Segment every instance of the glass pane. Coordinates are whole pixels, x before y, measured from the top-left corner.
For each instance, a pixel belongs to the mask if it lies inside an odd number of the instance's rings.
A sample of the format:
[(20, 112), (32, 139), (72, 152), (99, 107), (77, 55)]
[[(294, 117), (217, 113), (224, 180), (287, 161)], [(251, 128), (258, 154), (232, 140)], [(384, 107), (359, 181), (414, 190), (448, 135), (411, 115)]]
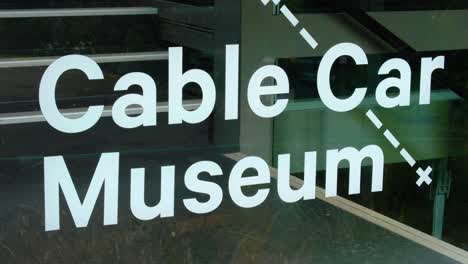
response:
[[(466, 116), (465, 92), (468, 86), (468, 6), (465, 1), (409, 1), (386, 0), (360, 1), (250, 0), (104, 1), (22, 1), (0, 2), (0, 143), (0, 258), (3, 263), (289, 263), (468, 263), (468, 222)], [(96, 62), (81, 69), (78, 58)], [(64, 65), (60, 64), (66, 55), (76, 55)], [(95, 79), (84, 72), (103, 73)]]

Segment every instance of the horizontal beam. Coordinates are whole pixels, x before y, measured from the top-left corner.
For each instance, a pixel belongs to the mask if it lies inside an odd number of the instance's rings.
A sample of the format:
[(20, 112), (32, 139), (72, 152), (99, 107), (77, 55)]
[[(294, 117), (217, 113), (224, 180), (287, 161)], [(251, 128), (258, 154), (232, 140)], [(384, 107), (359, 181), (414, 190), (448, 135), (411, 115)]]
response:
[(215, 9), (212, 7), (190, 7), (164, 8), (160, 8), (161, 12), (158, 17), (168, 23), (172, 23), (176, 25), (185, 26), (189, 27), (196, 28), (203, 31), (212, 31), (216, 25), (215, 18)]
[(159, 26), (159, 36), (161, 40), (168, 41), (177, 45), (187, 47), (210, 54), (214, 54), (215, 44), (214, 46), (215, 37), (213, 32), (201, 31), (195, 28), (191, 28), (175, 24), (169, 21), (161, 20)]
[[(150, 61), (168, 60), (168, 51), (157, 51), (153, 52), (146, 52), (124, 53), (103, 54), (85, 55), (91, 58), (98, 63), (108, 63), (127, 62)], [(29, 67), (48, 66), (60, 57), (56, 56), (57, 57), (43, 57), (21, 58), (14, 58), (0, 59), (0, 68), (10, 68)]]
[[(320, 98), (312, 98), (310, 99), (303, 99), (295, 101), (290, 102), (285, 110), (286, 112), (295, 111), (321, 110), (330, 110), (323, 102)], [(464, 99), (448, 88), (444, 90), (435, 90), (431, 91), (431, 103), (455, 101), (463, 100)], [(362, 102), (358, 108), (366, 108), (380, 106), (376, 100), (375, 95), (364, 97)], [(419, 104), (419, 93), (412, 92), (410, 98), (411, 104)]]
[(95, 16), (119, 16), (142, 15), (158, 15), (158, 8), (150, 7), (120, 7), (118, 8), (73, 8), (51, 9), (20, 9), (4, 10), (0, 10), (0, 18), (36, 18), (59, 17), (72, 17)]
[[(31, 112), (24, 112), (8, 113), (0, 114), (0, 126), (3, 125), (21, 124), (47, 122), (41, 111), (33, 111)], [(67, 118), (71, 119), (75, 119), (83, 116), (86, 112), (88, 108), (76, 108), (72, 109), (66, 109), (61, 111), (63, 115)], [(195, 110), (201, 105), (201, 100), (185, 100), (183, 105), (185, 109), (189, 111)], [(134, 106), (126, 109), (127, 115), (137, 115), (141, 114), (143, 109), (139, 106)], [(167, 113), (169, 109), (167, 102), (162, 102), (157, 105), (157, 113)], [(108, 117), (112, 116), (112, 106), (106, 106), (103, 112), (102, 117)]]

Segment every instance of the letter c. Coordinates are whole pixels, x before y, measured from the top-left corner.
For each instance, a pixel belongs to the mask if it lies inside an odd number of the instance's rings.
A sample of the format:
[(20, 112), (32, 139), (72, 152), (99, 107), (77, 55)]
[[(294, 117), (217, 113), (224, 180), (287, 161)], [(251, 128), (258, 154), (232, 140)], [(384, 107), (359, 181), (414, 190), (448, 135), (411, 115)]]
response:
[(347, 99), (339, 99), (333, 94), (330, 83), (330, 75), (333, 64), (339, 58), (343, 56), (348, 56), (352, 57), (357, 65), (368, 65), (368, 60), (366, 54), (358, 45), (351, 43), (342, 43), (334, 46), (325, 54), (321, 62), (318, 70), (317, 81), (318, 92), (325, 105), (332, 110), (338, 112), (344, 112), (351, 111), (359, 105), (365, 97), (368, 88), (356, 88), (352, 96)]
[(89, 80), (96, 80), (104, 78), (102, 71), (96, 62), (89, 58), (81, 55), (69, 55), (58, 59), (49, 66), (45, 72), (41, 80), (39, 90), (39, 102), (42, 113), (46, 120), (51, 126), (60, 131), (66, 133), (79, 133), (87, 130), (96, 124), (102, 114), (104, 107), (103, 105), (89, 107), (86, 113), (80, 117), (75, 119), (67, 118), (61, 114), (57, 106), (55, 98), (56, 85), (61, 75), (66, 71), (76, 69), (85, 73)]

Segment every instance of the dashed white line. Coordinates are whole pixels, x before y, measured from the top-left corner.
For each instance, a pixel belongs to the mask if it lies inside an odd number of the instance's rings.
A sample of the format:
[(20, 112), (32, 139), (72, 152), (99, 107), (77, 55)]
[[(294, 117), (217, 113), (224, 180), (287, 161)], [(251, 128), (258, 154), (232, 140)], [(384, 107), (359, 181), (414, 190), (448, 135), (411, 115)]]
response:
[(318, 43), (316, 41), (304, 27), (300, 32), (301, 35), (312, 48), (315, 49), (318, 45)]
[(294, 27), (296, 27), (298, 25), (299, 21), (295, 16), (289, 9), (286, 5), (283, 5), (280, 10), (281, 12), (287, 19), (292, 25)]
[[(432, 179), (428, 176), (432, 173), (432, 169), (433, 168), (429, 167), (425, 170), (418, 168), (416, 173), (420, 176), (416, 183), (420, 187), (424, 182), (428, 185), (432, 184)], [(400, 143), (394, 135), (387, 129), (386, 129), (383, 134), (396, 150), (400, 147)], [(368, 110), (366, 114), (368, 118), (374, 125), (378, 129), (382, 128), (383, 125), (379, 118), (374, 114), (372, 110)], [(415, 159), (413, 158), (405, 148), (401, 148), (400, 154), (408, 164), (412, 167), (414, 167), (416, 163)]]
[(417, 163), (416, 162), (414, 159), (408, 152), (404, 147), (400, 152), (400, 154), (406, 161), (411, 167), (415, 167), (413, 166)]
[[(420, 177), (417, 182), (418, 186), (421, 186), (424, 182), (430, 185), (432, 180), (429, 176), (432, 171), (432, 167), (428, 167), (426, 170), (422, 170), (422, 168), (418, 168), (417, 173)], [(299, 20), (297, 18), (289, 9), (285, 4), (280, 9), (280, 11), (286, 18), (294, 28), (299, 24)], [(314, 49), (318, 46), (317, 42), (305, 28), (301, 28), (300, 34), (307, 43)], [(366, 115), (373, 124), (379, 131), (383, 125), (379, 118), (374, 114), (372, 110), (368, 110)], [(383, 134), (393, 146), (395, 149), (399, 149), (400, 143), (397, 139), (389, 130), (385, 130)], [(415, 159), (411, 156), (405, 148), (402, 148), (400, 152), (401, 155), (412, 168), (416, 163)], [(260, 0), (265, 6), (271, 1), (278, 6), (281, 0)]]
[[(295, 27), (299, 24), (299, 20), (297, 18), (290, 10), (286, 5), (282, 5), (280, 9), (280, 11), (291, 24), (294, 28)], [(317, 41), (313, 38), (311, 34), (304, 28), (302, 28), (300, 32), (300, 34), (303, 38), (309, 45), (313, 49), (315, 49), (318, 45)], [(265, 5), (266, 5), (272, 1), (275, 5), (279, 4), (281, 0), (261, 0), (261, 2)]]
[(398, 148), (400, 144), (400, 143), (395, 137), (389, 130), (386, 130), (384, 133), (384, 135), (388, 140), (394, 147), (394, 148)]
[(376, 127), (378, 129), (380, 129), (383, 125), (379, 118), (374, 114), (372, 110), (369, 110), (366, 114), (366, 115), (370, 120)]

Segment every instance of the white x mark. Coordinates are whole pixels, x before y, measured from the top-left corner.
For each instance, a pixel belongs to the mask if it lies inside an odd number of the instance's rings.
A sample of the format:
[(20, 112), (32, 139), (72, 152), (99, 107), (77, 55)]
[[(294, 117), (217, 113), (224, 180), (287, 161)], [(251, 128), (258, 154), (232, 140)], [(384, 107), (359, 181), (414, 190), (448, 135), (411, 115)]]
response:
[(417, 182), (417, 185), (420, 186), (425, 182), (428, 185), (430, 185), (432, 181), (432, 180), (429, 176), (431, 173), (432, 172), (432, 168), (429, 166), (424, 172), (420, 167), (417, 171), (417, 173), (420, 177)]

